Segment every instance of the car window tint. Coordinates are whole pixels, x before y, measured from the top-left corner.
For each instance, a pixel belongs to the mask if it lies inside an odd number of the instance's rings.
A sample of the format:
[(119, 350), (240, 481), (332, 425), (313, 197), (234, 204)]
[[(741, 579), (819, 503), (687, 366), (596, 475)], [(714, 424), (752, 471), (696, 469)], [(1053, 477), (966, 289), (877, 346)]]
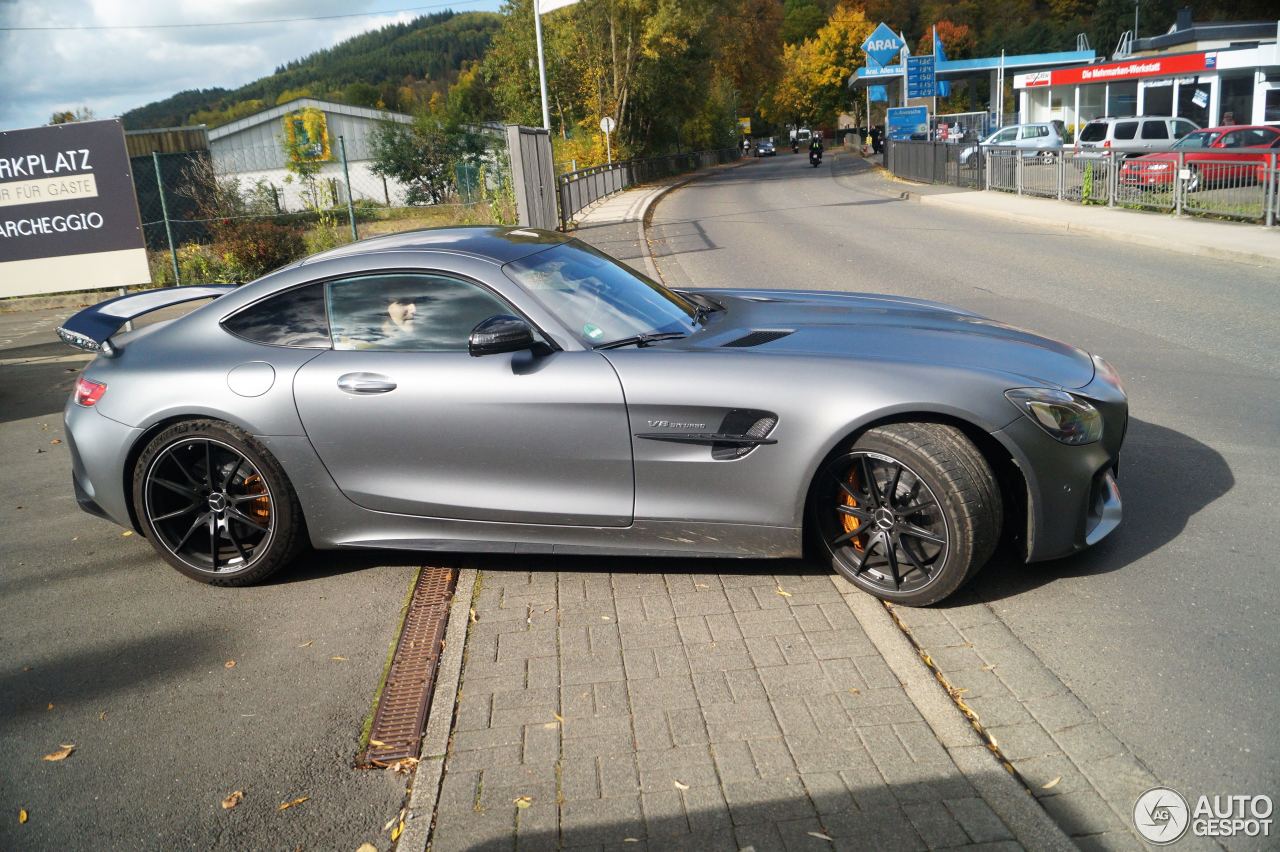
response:
[(496, 315), (510, 315), (515, 312), (509, 305), (480, 286), (447, 275), (416, 273), (395, 273), (329, 281), (326, 289), (335, 350), (386, 349), (432, 352), (467, 351), (471, 331), (482, 321)]
[(1087, 124), (1080, 134), (1080, 141), (1085, 142), (1097, 142), (1102, 141), (1106, 138), (1107, 130), (1107, 125), (1104, 121)]
[(1184, 119), (1180, 119), (1175, 122), (1175, 136), (1180, 138), (1199, 129), (1194, 123)]
[(1146, 139), (1169, 139), (1168, 128), (1166, 122), (1162, 120), (1157, 121), (1147, 121), (1143, 122), (1141, 132), (1141, 138)]
[(1237, 130), (1223, 135), (1221, 142), (1221, 147), (1226, 148), (1238, 148), (1243, 146), (1244, 142), (1243, 134)]
[(1276, 133), (1266, 129), (1256, 128), (1243, 131), (1245, 139), (1245, 145), (1252, 147), (1265, 147), (1271, 144), (1276, 137)]
[(239, 336), (258, 343), (301, 348), (329, 348), (331, 344), (330, 331), (325, 309), (323, 285), (313, 284), (285, 292), (251, 305), (223, 321), (224, 328)]
[(1117, 122), (1114, 127), (1114, 138), (1117, 140), (1131, 140), (1135, 138), (1138, 130), (1139, 122), (1133, 121)]

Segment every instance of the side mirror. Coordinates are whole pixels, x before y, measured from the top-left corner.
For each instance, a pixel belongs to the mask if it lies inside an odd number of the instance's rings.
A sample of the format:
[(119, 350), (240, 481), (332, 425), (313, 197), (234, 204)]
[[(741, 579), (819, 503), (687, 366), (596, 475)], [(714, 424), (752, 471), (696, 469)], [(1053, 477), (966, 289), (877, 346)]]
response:
[(508, 315), (497, 315), (481, 321), (470, 333), (468, 350), (470, 355), (476, 357), (531, 349), (535, 343), (532, 330), (524, 320)]

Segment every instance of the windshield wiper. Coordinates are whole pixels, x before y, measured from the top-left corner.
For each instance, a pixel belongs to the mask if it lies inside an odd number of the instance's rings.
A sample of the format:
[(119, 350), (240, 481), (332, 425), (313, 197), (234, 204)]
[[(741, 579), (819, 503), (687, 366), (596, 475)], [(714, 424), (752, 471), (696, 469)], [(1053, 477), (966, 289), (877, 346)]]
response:
[(683, 338), (687, 335), (683, 332), (662, 332), (664, 333), (639, 334), (595, 346), (594, 350), (610, 349), (633, 345), (644, 347), (663, 340)]

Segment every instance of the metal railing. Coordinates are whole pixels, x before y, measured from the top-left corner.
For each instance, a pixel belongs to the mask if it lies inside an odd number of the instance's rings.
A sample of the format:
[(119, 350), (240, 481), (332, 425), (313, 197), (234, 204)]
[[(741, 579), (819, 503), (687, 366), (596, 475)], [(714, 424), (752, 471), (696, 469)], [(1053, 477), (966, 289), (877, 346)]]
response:
[(1175, 151), (1166, 156), (1125, 158), (1113, 152), (1078, 152), (1070, 149), (1043, 150), (946, 142), (890, 141), (886, 151), (886, 167), (896, 176), (912, 180), (1049, 198), (1075, 203), (1137, 209), (1262, 223), (1268, 226), (1280, 225), (1280, 151), (1270, 149)]
[(980, 147), (976, 142), (968, 143), (886, 140), (886, 167), (898, 177), (929, 183), (940, 183), (969, 188), (980, 189), (986, 187), (985, 164)]
[(561, 229), (567, 228), (577, 214), (595, 202), (632, 186), (739, 159), (741, 152), (735, 148), (683, 153), (630, 160), (586, 168), (560, 175), (557, 180)]

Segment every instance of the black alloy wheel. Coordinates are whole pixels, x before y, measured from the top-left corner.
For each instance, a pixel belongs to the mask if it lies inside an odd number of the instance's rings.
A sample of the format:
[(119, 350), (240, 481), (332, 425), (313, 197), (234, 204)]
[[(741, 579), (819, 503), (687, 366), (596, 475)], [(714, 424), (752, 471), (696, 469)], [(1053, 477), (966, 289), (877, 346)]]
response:
[(295, 495), (277, 462), (254, 440), (231, 426), (210, 421), (192, 421), (171, 426), (148, 444), (135, 469), (135, 505), (146, 534), (161, 556), (189, 577), (215, 585), (245, 585), (265, 578), (294, 556), (298, 547), (301, 512)]
[(936, 423), (892, 424), (868, 431), (851, 447), (829, 457), (819, 471), (810, 501), (811, 527), (838, 573), (879, 598), (911, 605), (928, 605), (949, 595), (982, 567), (994, 550), (1001, 524), (1001, 500), (994, 476), (979, 451), (956, 429)]

